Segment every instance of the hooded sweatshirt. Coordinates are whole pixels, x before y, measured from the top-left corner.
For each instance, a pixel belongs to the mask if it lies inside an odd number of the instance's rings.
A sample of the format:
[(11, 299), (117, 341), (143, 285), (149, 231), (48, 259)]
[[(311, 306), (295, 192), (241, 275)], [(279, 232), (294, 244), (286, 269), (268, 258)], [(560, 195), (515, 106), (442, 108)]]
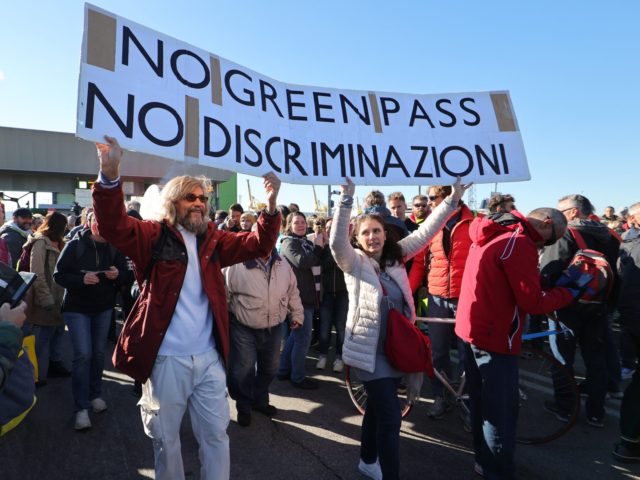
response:
[(542, 240), (540, 235), (520, 212), (513, 211), (509, 213), (477, 218), (470, 225), (469, 233), (472, 241), (463, 277), (457, 312), (455, 332), (461, 339), (487, 351), (503, 354), (518, 355), (521, 347), (521, 338), (525, 314), (542, 314), (564, 307), (574, 300), (568, 289), (558, 287), (543, 292), (538, 271), (538, 253), (536, 243)]

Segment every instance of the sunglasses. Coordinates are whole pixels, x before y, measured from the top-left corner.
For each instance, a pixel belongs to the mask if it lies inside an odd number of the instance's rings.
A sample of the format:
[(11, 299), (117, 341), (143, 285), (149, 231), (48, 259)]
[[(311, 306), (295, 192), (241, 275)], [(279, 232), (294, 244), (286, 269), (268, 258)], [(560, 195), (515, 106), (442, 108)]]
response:
[(555, 226), (555, 225), (552, 221), (551, 226), (551, 236), (545, 241), (544, 246), (550, 246), (556, 243), (557, 241)]
[(191, 202), (195, 202), (196, 200), (200, 200), (201, 202), (206, 204), (208, 201), (208, 197), (204, 195), (196, 195), (192, 193), (188, 193), (190, 194), (187, 194), (183, 197), (185, 201)]
[(432, 200), (432, 202), (438, 199), (439, 197), (440, 199), (440, 195), (429, 195), (428, 197), (431, 202)]
[(429, 206), (426, 204), (415, 204), (414, 203), (413, 208), (426, 208)]

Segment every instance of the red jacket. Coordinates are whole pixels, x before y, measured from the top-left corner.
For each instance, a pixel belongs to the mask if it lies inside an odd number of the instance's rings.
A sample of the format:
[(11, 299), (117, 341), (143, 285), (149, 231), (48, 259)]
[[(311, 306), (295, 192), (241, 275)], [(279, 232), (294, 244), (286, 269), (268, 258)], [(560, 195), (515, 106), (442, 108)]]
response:
[(557, 287), (545, 292), (541, 289), (536, 242), (541, 240), (539, 233), (531, 226), (523, 215), (513, 210), (510, 214), (503, 214), (495, 221), (490, 217), (478, 218), (471, 224), (470, 235), (473, 242), (469, 252), (457, 311), (455, 331), (458, 337), (482, 349), (502, 354), (518, 355), (520, 351), (522, 330), (525, 314), (542, 314), (564, 307), (574, 300), (568, 289)]
[(0, 262), (4, 263), (14, 268), (16, 266), (18, 259), (14, 261), (12, 260), (7, 243), (4, 239), (0, 238)]
[[(163, 247), (146, 283), (144, 277), (152, 256), (154, 242), (161, 235), (162, 223), (155, 221), (141, 221), (126, 215), (122, 188), (107, 189), (96, 183), (93, 188), (93, 204), (101, 235), (133, 261), (136, 277), (141, 287), (140, 295), (128, 317), (113, 355), (114, 365), (126, 374), (143, 383), (149, 378), (158, 352), (173, 315), (180, 293), (187, 269), (186, 249), (181, 234), (170, 226)], [(220, 354), (226, 362), (229, 351), (229, 329), (226, 296), (221, 268), (268, 254), (274, 247), (281, 221), (279, 214), (271, 216), (265, 214), (260, 216), (256, 232), (231, 233), (218, 230), (213, 222), (209, 222), (207, 231), (197, 239), (203, 286), (212, 308), (214, 320), (213, 336)]]
[(422, 285), (426, 274), (426, 268), (429, 256), (431, 256), (427, 285), (429, 294), (449, 299), (459, 298), (463, 274), (468, 253), (471, 243), (469, 235), (469, 226), (474, 219), (474, 215), (465, 204), (458, 208), (449, 219), (459, 215), (459, 219), (451, 230), (451, 248), (447, 257), (443, 245), (443, 228), (414, 259), (409, 276), (410, 285), (413, 292)]

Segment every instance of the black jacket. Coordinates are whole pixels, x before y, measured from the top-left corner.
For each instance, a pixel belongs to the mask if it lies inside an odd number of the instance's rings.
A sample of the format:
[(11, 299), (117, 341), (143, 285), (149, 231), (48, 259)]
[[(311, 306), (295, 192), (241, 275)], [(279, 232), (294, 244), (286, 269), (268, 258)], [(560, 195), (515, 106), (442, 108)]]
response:
[(311, 267), (320, 265), (322, 250), (321, 246), (315, 245), (304, 237), (287, 236), (283, 239), (280, 253), (290, 264), (295, 274), (298, 288), (303, 306), (308, 307), (318, 307), (318, 301), (315, 284), (315, 279)]
[[(614, 277), (614, 284), (612, 292), (607, 303), (611, 307), (616, 306), (618, 287), (617, 263), (620, 245), (619, 240), (611, 234), (609, 228), (602, 223), (590, 220), (575, 220), (568, 223), (569, 227), (573, 227), (582, 235), (587, 246), (602, 253), (610, 264)], [(540, 261), (540, 268), (544, 287), (553, 287), (566, 268), (578, 249), (577, 244), (568, 229), (564, 236), (553, 245), (546, 247)], [(573, 304), (566, 309), (579, 309), (581, 305)]]
[(632, 242), (622, 276), (621, 281), (618, 308), (620, 315), (620, 322), (623, 327), (624, 331), (640, 337), (640, 237)]
[[(115, 306), (116, 292), (121, 285), (130, 281), (131, 272), (128, 270), (125, 257), (110, 244), (92, 241), (90, 230), (82, 230), (65, 247), (59, 257), (54, 274), (54, 281), (66, 289), (62, 306), (63, 311), (91, 314), (110, 309)], [(108, 280), (103, 272), (99, 275), (100, 281), (97, 285), (86, 285), (83, 281), (86, 271), (107, 271), (113, 264), (118, 270), (120, 275), (114, 280)]]
[(347, 293), (347, 289), (345, 283), (344, 274), (337, 265), (330, 249), (329, 245), (326, 245), (322, 252), (321, 266), (322, 268), (322, 288), (323, 294)]

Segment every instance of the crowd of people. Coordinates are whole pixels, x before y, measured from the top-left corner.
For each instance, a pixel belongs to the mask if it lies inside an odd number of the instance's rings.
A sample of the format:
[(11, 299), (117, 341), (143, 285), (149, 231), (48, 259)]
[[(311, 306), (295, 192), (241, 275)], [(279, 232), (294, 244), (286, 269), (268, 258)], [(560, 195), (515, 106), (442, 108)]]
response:
[[(353, 216), (354, 184), (347, 178), (333, 217), (306, 215), (295, 205), (277, 205), (280, 182), (274, 174), (264, 176), (266, 204), (261, 212), (245, 212), (239, 203), (210, 217), (207, 180), (183, 175), (163, 186), (159, 218), (142, 220), (139, 203), (126, 203), (119, 175), (123, 152), (114, 138), (105, 137), (107, 143), (98, 145), (99, 173), (93, 192), (93, 205), (77, 220), (53, 211), (40, 219), (27, 208), (17, 208), (7, 223), (0, 203), (0, 262), (38, 275), (23, 304), (0, 307), (0, 433), (6, 433), (33, 405), (34, 386), (45, 387), (48, 376), (71, 376), (76, 431), (91, 429), (91, 416), (108, 410), (100, 390), (108, 336), (113, 332), (115, 304), (119, 301), (127, 317), (116, 343), (113, 364), (141, 386), (139, 403), (144, 431), (152, 439), (157, 480), (185, 478), (180, 449), (180, 424), (187, 408), (199, 449), (202, 478), (226, 479), (231, 473), (227, 428), (231, 418), (226, 392), (235, 400), (238, 426), (250, 427), (253, 412), (272, 417), (279, 413), (268, 397), (270, 386), (276, 378), (304, 390), (319, 389), (305, 359), (313, 343), (319, 352), (315, 369), (341, 373), (347, 365), (362, 382), (369, 398), (362, 425), (359, 471), (370, 479), (399, 478), (400, 391), (408, 389), (410, 398), (419, 395), (423, 373), (408, 374), (394, 365), (384, 346), (392, 309), (414, 323), (416, 314), (456, 320), (428, 326), (434, 366), (452, 380), (466, 374), (470, 415), (463, 419), (465, 428), (473, 434), (476, 473), (490, 479), (515, 478), (515, 436), (518, 412), (518, 362), (522, 333), (536, 325), (553, 330), (562, 322), (573, 334), (549, 336), (555, 354), (572, 370), (579, 346), (587, 374), (580, 388), (586, 399), (586, 422), (596, 429), (604, 426), (606, 396), (621, 399), (621, 437), (612, 454), (619, 461), (640, 462), (640, 374), (637, 369), (640, 341), (640, 202), (617, 214), (609, 206), (600, 218), (588, 198), (578, 194), (559, 198), (555, 208), (541, 207), (524, 215), (517, 210), (512, 195), (496, 195), (488, 202), (488, 212), (472, 211), (462, 199), (468, 185), (430, 186), (426, 195), (415, 195), (408, 206), (401, 191), (386, 196), (374, 189), (365, 200), (362, 213)], [(573, 259), (587, 249), (600, 254), (612, 269), (607, 290), (600, 298), (584, 301), (593, 291), (593, 275), (579, 276)], [(432, 402), (426, 414), (435, 421), (452, 408), (440, 382), (431, 378)], [(67, 328), (73, 350), (70, 370), (63, 364), (60, 339)], [(544, 408), (559, 421), (569, 421), (566, 406), (549, 401)], [(35, 336), (35, 363), (19, 353), (24, 337)], [(453, 372), (450, 349), (458, 350), (458, 369)], [(613, 334), (614, 322), (622, 328), (619, 344)]]

